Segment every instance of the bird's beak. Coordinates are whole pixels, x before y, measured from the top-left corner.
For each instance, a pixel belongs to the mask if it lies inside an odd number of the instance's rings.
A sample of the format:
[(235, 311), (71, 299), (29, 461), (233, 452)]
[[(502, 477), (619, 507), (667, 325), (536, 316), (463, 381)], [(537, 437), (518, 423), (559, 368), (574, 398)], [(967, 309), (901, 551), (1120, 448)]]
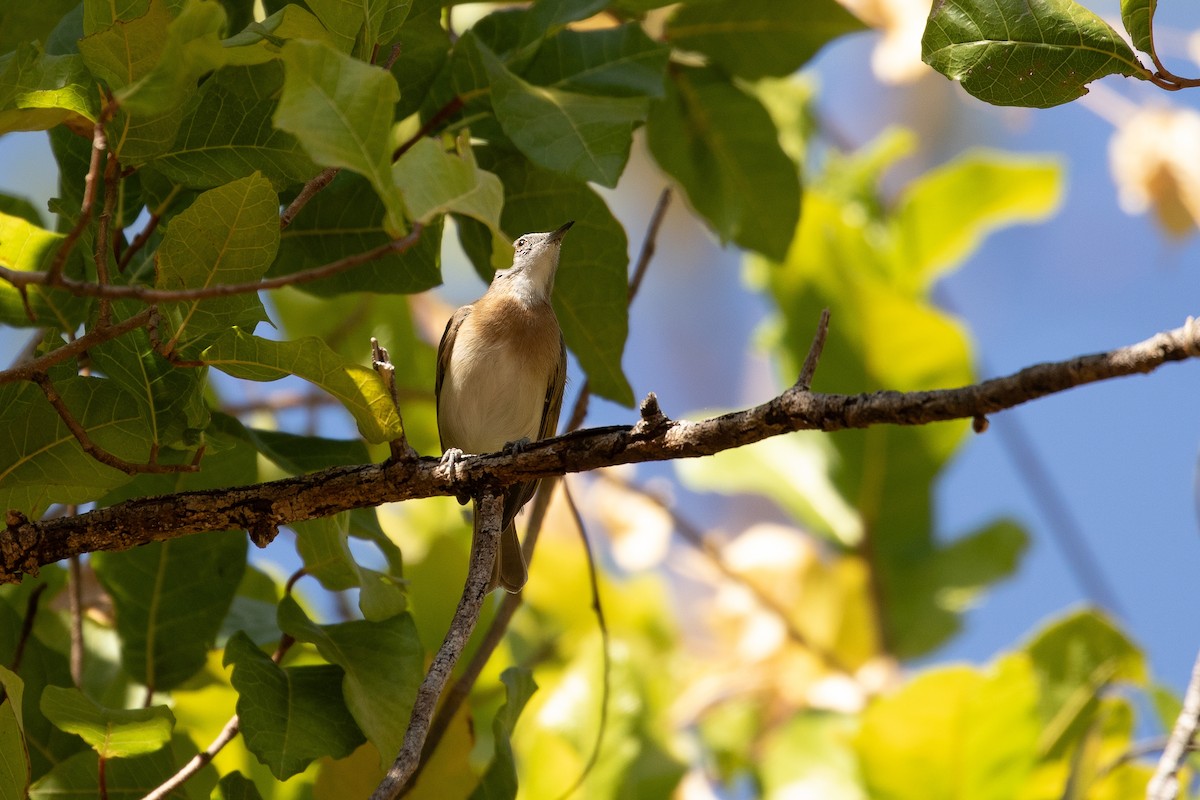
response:
[(568, 230), (574, 225), (574, 220), (567, 222), (563, 225), (551, 233), (549, 240), (550, 242), (557, 243), (561, 242)]

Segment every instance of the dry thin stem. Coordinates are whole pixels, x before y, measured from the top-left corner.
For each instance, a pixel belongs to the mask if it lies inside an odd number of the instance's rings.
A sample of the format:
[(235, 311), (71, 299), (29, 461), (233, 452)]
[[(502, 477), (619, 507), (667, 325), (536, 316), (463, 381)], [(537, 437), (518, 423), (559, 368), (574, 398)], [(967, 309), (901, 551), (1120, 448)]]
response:
[(1198, 654), (1184, 698), (1183, 705), (1155, 771), (1147, 787), (1146, 800), (1174, 800), (1178, 796), (1179, 786), (1177, 775), (1190, 748), (1200, 723), (1200, 656)]
[(392, 158), (393, 163), (398, 160), (421, 139), (431, 134), (447, 119), (462, 108), (465, 101), (461, 96), (455, 96), (430, 117), (413, 136), (401, 144), (393, 151)]
[(101, 178), (101, 165), (103, 157), (107, 150), (107, 138), (104, 126), (111, 118), (115, 108), (111, 103), (104, 107), (93, 128), (93, 141), (89, 167), (85, 180), (84, 192), (79, 217), (64, 238), (48, 271), (52, 286), (61, 276), (70, 253), (89, 222), (93, 211), (96, 188)]
[(135, 254), (141, 251), (147, 244), (160, 223), (163, 216), (175, 198), (183, 189), (179, 186), (174, 186), (167, 196), (150, 214), (147, 224), (135, 237), (129, 246), (122, 252), (118, 262), (118, 269), (123, 272), (125, 268), (130, 262)]
[(307, 182), (281, 215), (280, 222), (281, 229), (286, 229), (294, 220), (299, 213), (315, 195), (328, 186), (340, 172), (340, 168), (328, 167)]
[(822, 310), (813, 340), (798, 377), (797, 386), (803, 390), (810, 390), (816, 369), (826, 341), (830, 318), (830, 312), (827, 308)]
[(387, 774), (371, 796), (372, 800), (392, 800), (397, 797), (416, 771), (420, 761), (425, 740), (439, 699), (450, 675), (473, 631), (481, 610), (497, 553), (502, 524), (503, 497), (496, 494), (484, 494), (478, 498), (476, 511), (482, 522), (476, 528), (465, 586), (447, 633), (418, 691), (402, 746)]
[[(414, 223), (412, 230), (402, 238), (390, 241), (364, 252), (351, 255), (317, 267), (257, 281), (233, 284), (217, 284), (192, 289), (166, 290), (144, 285), (116, 285), (78, 281), (64, 277), (53, 283), (72, 294), (113, 299), (134, 299), (149, 303), (192, 301), (251, 293), (320, 280), (392, 253), (402, 253), (409, 249), (419, 240), (423, 227), (420, 223)], [(23, 272), (0, 266), (0, 278), (21, 289), (29, 285), (47, 285), (49, 281), (47, 272)]]
[[(109, 239), (110, 227), (119, 191), (119, 165), (115, 155), (109, 151), (104, 172), (104, 204), (99, 218), (94, 245), (94, 256), (97, 273), (97, 284), (102, 287), (110, 285), (109, 262)], [(112, 307), (111, 299), (101, 294), (96, 323), (96, 328), (104, 328), (110, 324)]]
[(97, 445), (90, 437), (86, 430), (70, 410), (46, 373), (34, 373), (29, 379), (40, 387), (43, 394), (85, 452), (97, 461), (131, 475), (142, 473), (157, 473), (194, 472), (199, 470), (198, 463), (186, 464), (162, 464), (157, 462), (157, 448), (152, 445), (150, 461), (143, 463), (135, 463), (124, 460)]
[(395, 379), (395, 370), (387, 350), (381, 346), (376, 337), (371, 337), (372, 355), (372, 364), (375, 370), (384, 381), (400, 421), (401, 435), (389, 442), (391, 457), (397, 460), (414, 460), (420, 457), (408, 441), (404, 431), (403, 419)]
[(599, 760), (603, 739), (607, 726), (611, 685), (611, 645), (610, 636), (599, 592), (598, 575), (594, 556), (585, 524), (568, 484), (564, 481), (564, 495), (581, 540), (586, 558), (591, 594), (591, 606), (596, 618), (601, 639), (602, 661), (602, 679), (598, 727), (592, 750), (574, 783), (561, 795), (560, 800), (566, 800), (580, 788)]
[(6, 370), (0, 371), (0, 384), (21, 380), (34, 380), (34, 376), (45, 373), (50, 367), (79, 355), (99, 344), (116, 338), (148, 323), (155, 310), (150, 307), (126, 319), (103, 328), (95, 328), (88, 333), (38, 358), (26, 361)]

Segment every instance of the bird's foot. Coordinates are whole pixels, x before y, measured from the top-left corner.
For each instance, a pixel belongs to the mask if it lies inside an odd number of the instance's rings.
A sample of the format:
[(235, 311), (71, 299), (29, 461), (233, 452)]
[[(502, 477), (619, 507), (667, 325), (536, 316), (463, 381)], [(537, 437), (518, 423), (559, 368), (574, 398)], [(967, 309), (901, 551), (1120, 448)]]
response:
[[(438, 470), (452, 482), (458, 481), (458, 466), (465, 457), (463, 450), (454, 447), (450, 447), (444, 452), (440, 460)], [(464, 503), (470, 498), (466, 495), (458, 495), (459, 504)]]
[(530, 446), (531, 442), (530, 437), (522, 437), (522, 438), (505, 444), (501, 451), (506, 455), (514, 455), (522, 452)]

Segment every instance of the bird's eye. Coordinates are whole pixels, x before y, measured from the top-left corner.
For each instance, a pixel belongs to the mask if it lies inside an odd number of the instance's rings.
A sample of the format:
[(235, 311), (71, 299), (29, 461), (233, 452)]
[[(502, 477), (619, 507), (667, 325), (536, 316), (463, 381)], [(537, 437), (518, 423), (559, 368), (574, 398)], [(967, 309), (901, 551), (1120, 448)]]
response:
[(516, 247), (519, 248), (524, 247), (527, 241), (523, 238), (519, 238), (516, 243)]

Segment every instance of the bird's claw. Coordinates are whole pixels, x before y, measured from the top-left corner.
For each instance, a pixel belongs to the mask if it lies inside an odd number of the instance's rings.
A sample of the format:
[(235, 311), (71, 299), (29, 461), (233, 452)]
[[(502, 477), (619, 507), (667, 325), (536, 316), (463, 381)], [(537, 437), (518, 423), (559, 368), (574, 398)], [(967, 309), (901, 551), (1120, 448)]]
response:
[[(464, 458), (464, 451), (458, 448), (451, 447), (444, 452), (440, 460), (438, 471), (440, 472), (452, 482), (456, 482), (458, 478), (457, 468)], [(460, 504), (464, 504), (470, 499), (468, 495), (462, 494), (458, 494), (457, 498)]]
[(515, 455), (524, 451), (531, 443), (530, 437), (522, 437), (522, 438), (505, 444), (501, 452), (507, 455)]

